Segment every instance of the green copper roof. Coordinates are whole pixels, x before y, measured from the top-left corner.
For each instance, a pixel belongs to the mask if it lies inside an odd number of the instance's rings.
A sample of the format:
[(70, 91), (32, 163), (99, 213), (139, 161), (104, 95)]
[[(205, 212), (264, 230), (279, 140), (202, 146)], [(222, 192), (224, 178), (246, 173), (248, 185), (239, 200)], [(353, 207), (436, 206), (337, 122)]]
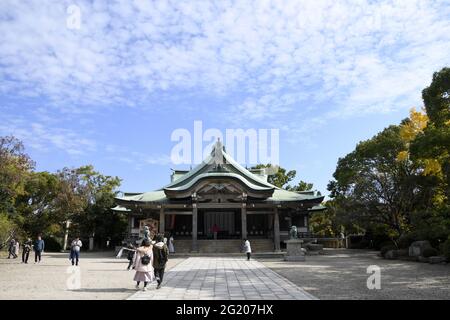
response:
[(247, 179), (238, 174), (229, 172), (209, 172), (205, 173), (202, 173), (195, 176), (187, 182), (174, 187), (165, 187), (164, 190), (184, 190), (188, 189), (197, 183), (199, 180), (209, 178), (229, 178), (236, 179), (240, 181), (250, 188), (256, 190), (272, 190), (274, 187), (266, 187), (253, 183)]
[[(226, 178), (231, 176), (228, 174), (236, 174), (237, 177), (248, 186), (257, 190), (270, 190), (276, 188), (276, 187), (251, 172), (243, 167), (238, 163), (229, 155), (223, 150), (223, 145), (219, 142), (215, 144), (211, 153), (205, 160), (190, 171), (164, 187), (165, 190), (184, 190), (193, 185), (203, 177), (208, 177), (201, 174), (214, 173), (213, 177), (217, 177), (222, 176)], [(219, 162), (215, 161), (219, 158)], [(192, 183), (190, 182), (196, 180)]]
[(122, 197), (117, 197), (118, 200), (136, 202), (145, 202), (164, 203), (169, 201), (167, 194), (175, 195), (179, 192), (187, 191), (201, 181), (207, 179), (212, 179), (216, 180), (221, 179), (228, 180), (233, 179), (245, 186), (259, 196), (261, 191), (266, 195), (263, 201), (272, 202), (311, 201), (319, 203), (323, 200), (323, 196), (315, 196), (313, 192), (294, 192), (285, 190), (277, 187), (271, 184), (242, 166), (238, 163), (229, 155), (225, 151), (222, 144), (218, 141), (210, 154), (202, 163), (159, 190), (137, 194), (126, 194)]
[(165, 202), (168, 200), (163, 190), (159, 190), (157, 191), (147, 192), (131, 196), (117, 197), (116, 199), (127, 201), (146, 202), (159, 202), (157, 203)]

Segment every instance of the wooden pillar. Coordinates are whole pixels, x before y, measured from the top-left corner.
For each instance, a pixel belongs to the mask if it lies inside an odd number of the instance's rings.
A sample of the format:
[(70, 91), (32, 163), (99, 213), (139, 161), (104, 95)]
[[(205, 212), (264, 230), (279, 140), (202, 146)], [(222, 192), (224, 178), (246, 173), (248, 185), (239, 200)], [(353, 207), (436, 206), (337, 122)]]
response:
[(279, 216), (278, 209), (276, 206), (274, 209), (274, 224), (273, 228), (274, 232), (274, 247), (276, 252), (280, 252), (280, 233)]
[(160, 209), (159, 220), (159, 232), (163, 234), (164, 234), (165, 230), (165, 217), (164, 208), (162, 205)]
[(246, 239), (247, 237), (247, 219), (246, 204), (244, 203), (242, 204), (241, 213), (241, 223), (242, 231), (241, 229), (242, 239)]
[(129, 213), (128, 220), (128, 233), (131, 237), (132, 231), (132, 230), (134, 227), (134, 222), (136, 218), (130, 214)]
[(197, 240), (198, 226), (197, 228), (198, 214), (197, 205), (198, 204), (194, 203), (191, 205), (193, 206), (192, 213), (192, 252), (197, 252), (198, 249), (197, 244)]

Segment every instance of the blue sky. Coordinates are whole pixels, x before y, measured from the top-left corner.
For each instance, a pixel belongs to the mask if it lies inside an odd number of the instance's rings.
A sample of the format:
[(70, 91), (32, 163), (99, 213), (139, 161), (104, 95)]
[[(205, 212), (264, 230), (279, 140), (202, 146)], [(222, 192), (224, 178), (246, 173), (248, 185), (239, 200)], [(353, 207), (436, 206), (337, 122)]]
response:
[[(177, 127), (193, 131), (194, 120), (202, 120), (204, 129), (275, 128), (280, 130), (280, 165), (297, 171), (297, 178), (311, 182), (324, 194), (338, 158), (352, 151), (357, 142), (369, 138), (390, 124), (396, 124), (407, 116), (410, 108), (422, 106), (420, 95), (422, 89), (429, 84), (433, 73), (450, 64), (450, 7), (447, 1), (415, 0), (393, 1), (132, 1), (3, 1), (0, 5), (0, 135), (14, 135), (23, 140), (27, 151), (36, 161), (38, 170), (55, 171), (60, 168), (92, 164), (103, 173), (122, 177), (122, 191), (150, 191), (169, 182), (170, 168), (187, 168), (170, 163), (170, 153), (175, 144), (169, 137)], [(73, 28), (73, 12), (69, 8), (74, 5), (80, 10), (79, 28)]]

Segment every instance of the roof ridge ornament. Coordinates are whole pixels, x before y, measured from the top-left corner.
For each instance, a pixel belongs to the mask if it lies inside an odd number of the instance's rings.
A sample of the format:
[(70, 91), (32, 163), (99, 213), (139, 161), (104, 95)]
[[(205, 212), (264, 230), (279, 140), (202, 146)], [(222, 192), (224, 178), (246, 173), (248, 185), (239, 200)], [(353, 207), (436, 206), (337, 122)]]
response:
[(224, 164), (224, 154), (223, 156), (224, 148), (222, 142), (221, 143), (220, 138), (218, 138), (217, 141), (214, 146), (212, 151), (213, 161), (216, 166), (219, 167), (223, 164)]

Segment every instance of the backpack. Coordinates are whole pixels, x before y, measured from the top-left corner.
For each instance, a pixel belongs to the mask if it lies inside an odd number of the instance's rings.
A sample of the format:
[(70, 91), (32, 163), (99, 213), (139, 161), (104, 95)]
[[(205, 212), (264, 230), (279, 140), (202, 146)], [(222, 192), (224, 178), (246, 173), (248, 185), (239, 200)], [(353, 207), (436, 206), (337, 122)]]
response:
[(145, 255), (141, 257), (141, 264), (144, 265), (148, 265), (150, 263), (151, 259), (151, 257), (147, 254), (143, 254)]
[(160, 264), (164, 264), (166, 263), (168, 259), (167, 260), (167, 255), (165, 254), (164, 247), (161, 249), (159, 249), (159, 260)]

